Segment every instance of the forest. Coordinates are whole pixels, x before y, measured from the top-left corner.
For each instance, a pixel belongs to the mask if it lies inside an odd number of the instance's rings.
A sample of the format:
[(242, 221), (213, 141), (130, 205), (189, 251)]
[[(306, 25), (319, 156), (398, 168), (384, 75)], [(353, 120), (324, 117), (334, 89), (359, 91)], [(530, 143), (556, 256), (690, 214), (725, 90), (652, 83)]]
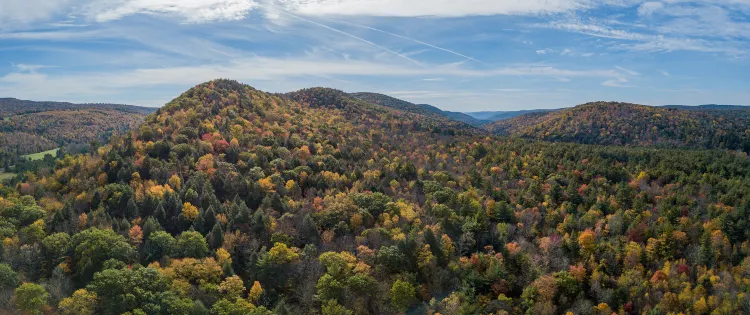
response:
[[(647, 124), (622, 125), (622, 113), (630, 113), (629, 106), (609, 105), (587, 110), (580, 122), (554, 123), (554, 119), (539, 119), (550, 135), (538, 136), (536, 126), (523, 127), (523, 136), (494, 135), (486, 130), (441, 117), (374, 104), (333, 89), (313, 88), (286, 94), (269, 94), (235, 81), (217, 80), (195, 86), (147, 117), (142, 125), (115, 135), (94, 150), (48, 162), (0, 186), (0, 314), (217, 314), (329, 314), (749, 314), (750, 310), (750, 164), (746, 148), (736, 145), (748, 136), (741, 119), (694, 111), (636, 109), (650, 118)], [(598, 119), (602, 122), (591, 135), (583, 132), (585, 125)], [(693, 147), (673, 143), (699, 143)]]
[(558, 142), (571, 142), (588, 144), (639, 146), (653, 146), (665, 148), (690, 148), (738, 150), (750, 153), (750, 108), (741, 106), (706, 105), (693, 107), (687, 106), (676, 106), (658, 107), (612, 102), (595, 102), (557, 111), (533, 113), (484, 125), (486, 129), (495, 134)]
[(122, 133), (141, 124), (145, 116), (156, 109), (124, 105), (106, 104), (76, 104), (60, 102), (36, 102), (13, 99), (0, 99), (0, 165), (0, 169), (22, 173), (28, 169), (18, 166), (26, 162), (21, 156), (61, 148), (66, 152), (74, 154), (89, 151), (91, 143), (104, 143), (114, 134)]

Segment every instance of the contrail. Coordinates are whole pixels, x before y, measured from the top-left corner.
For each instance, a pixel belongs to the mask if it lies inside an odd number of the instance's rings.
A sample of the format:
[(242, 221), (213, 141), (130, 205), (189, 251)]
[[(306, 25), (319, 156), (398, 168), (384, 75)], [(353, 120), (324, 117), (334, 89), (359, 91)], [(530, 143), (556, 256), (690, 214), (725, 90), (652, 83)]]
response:
[(444, 48), (437, 46), (415, 39), (404, 36), (386, 31), (368, 26), (349, 22), (341, 20), (327, 19), (328, 20), (341, 23), (348, 24), (352, 26), (363, 28), (379, 32), (400, 38), (415, 42), (423, 45), (459, 56), (476, 62), (487, 66), (491, 66), (484, 62), (463, 54)]
[[(379, 45), (367, 40), (335, 28), (331, 27), (327, 25), (310, 20), (297, 16), (279, 9), (274, 9), (283, 14), (293, 18), (313, 24), (330, 30), (344, 35), (358, 40), (368, 44), (374, 47), (382, 49), (400, 57), (410, 61), (420, 66), (424, 66), (417, 61), (412, 59), (405, 55), (394, 51), (386, 47)], [(269, 9), (268, 7), (258, 4), (255, 5)]]

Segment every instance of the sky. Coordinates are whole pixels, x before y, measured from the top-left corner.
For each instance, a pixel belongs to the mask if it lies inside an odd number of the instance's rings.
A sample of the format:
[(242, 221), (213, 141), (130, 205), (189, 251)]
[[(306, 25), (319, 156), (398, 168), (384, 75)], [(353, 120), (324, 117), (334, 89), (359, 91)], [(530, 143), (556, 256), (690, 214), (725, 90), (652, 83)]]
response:
[(620, 101), (651, 105), (682, 104), (750, 104), (750, 0), (269, 0), (0, 0), (0, 96), (34, 100), (119, 103), (159, 107), (194, 85), (217, 78), (234, 79), (268, 92), (287, 92), (314, 86), (332, 87), (349, 92), (378, 92), (413, 102), (431, 104), (445, 110), (468, 112), (570, 107), (592, 101)]

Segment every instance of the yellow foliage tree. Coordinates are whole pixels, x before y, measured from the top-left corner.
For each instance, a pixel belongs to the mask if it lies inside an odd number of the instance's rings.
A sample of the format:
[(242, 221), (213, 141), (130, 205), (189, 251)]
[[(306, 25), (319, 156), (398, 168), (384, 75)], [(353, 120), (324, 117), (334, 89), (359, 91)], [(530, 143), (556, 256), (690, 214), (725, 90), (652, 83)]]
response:
[(586, 231), (582, 232), (578, 238), (579, 245), (580, 245), (582, 249), (592, 254), (596, 246), (596, 237), (594, 233), (590, 230), (587, 229)]
[(184, 216), (188, 219), (192, 221), (196, 219), (199, 215), (199, 211), (197, 207), (193, 206), (190, 202), (186, 202), (183, 204), (182, 215)]
[(261, 284), (257, 281), (255, 281), (250, 290), (248, 296), (249, 301), (254, 304), (257, 302), (261, 295), (263, 291)]

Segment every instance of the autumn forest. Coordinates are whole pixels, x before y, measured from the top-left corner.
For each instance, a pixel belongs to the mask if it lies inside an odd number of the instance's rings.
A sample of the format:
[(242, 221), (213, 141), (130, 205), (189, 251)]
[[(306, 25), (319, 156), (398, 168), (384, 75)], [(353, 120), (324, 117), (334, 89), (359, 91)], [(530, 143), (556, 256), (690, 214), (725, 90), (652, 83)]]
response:
[[(599, 102), (556, 111), (537, 112), (492, 122), (370, 93), (349, 94), (329, 88), (313, 88), (285, 94), (266, 93), (235, 81), (217, 80), (197, 85), (154, 112), (112, 106), (64, 107), (2, 113), (0, 144), (4, 166), (18, 168), (0, 187), (0, 314), (187, 314), (319, 314), (323, 315), (408, 314), (749, 314), (750, 302), (750, 109), (686, 109)], [(71, 145), (87, 143), (86, 150), (62, 150), (57, 156), (31, 162), (19, 156)], [(82, 133), (71, 126), (90, 126)]]

